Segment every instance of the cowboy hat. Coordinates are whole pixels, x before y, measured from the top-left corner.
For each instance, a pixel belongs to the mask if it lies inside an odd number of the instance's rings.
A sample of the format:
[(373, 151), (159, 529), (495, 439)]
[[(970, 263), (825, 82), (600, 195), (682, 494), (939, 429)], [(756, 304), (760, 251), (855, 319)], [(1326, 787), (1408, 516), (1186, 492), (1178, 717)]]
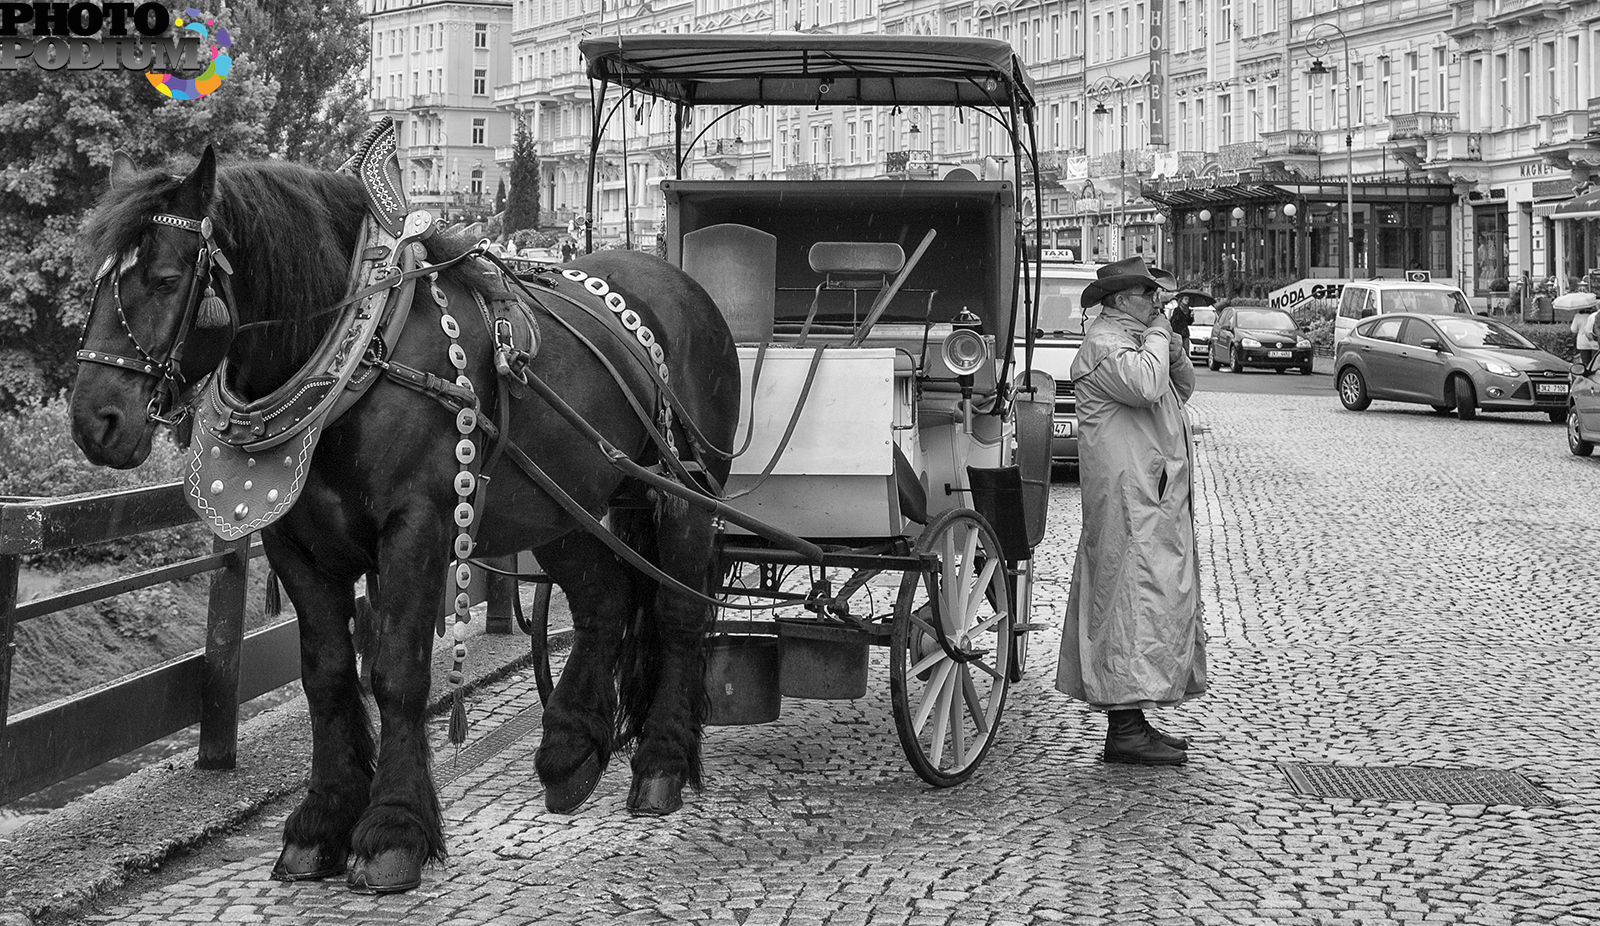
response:
[(1210, 306), (1215, 304), (1215, 298), (1208, 294), (1195, 290), (1181, 290), (1170, 294), (1169, 299), (1176, 299), (1181, 298), (1186, 300), (1186, 304), (1194, 306)]
[(1097, 278), (1086, 287), (1081, 298), (1081, 304), (1085, 309), (1100, 304), (1108, 295), (1133, 287), (1170, 288), (1175, 286), (1175, 279), (1168, 271), (1148, 268), (1142, 256), (1135, 256), (1108, 264), (1098, 269)]

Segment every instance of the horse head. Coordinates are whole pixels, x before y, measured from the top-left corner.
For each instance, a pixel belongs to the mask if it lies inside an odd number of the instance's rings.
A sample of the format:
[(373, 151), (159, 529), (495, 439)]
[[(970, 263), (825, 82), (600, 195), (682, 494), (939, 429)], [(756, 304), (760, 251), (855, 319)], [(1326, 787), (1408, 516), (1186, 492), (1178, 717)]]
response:
[(220, 363), (237, 331), (238, 319), (231, 301), (231, 265), (218, 242), (210, 213), (216, 190), (216, 158), (209, 145), (190, 174), (180, 177), (157, 171), (140, 173), (120, 152), (114, 158), (109, 189), (87, 232), (96, 257), (104, 256), (95, 277), (95, 290), (80, 349), (71, 405), (73, 438), (90, 462), (117, 468), (134, 468), (146, 459), (156, 424), (173, 424), (184, 407), (184, 394)]

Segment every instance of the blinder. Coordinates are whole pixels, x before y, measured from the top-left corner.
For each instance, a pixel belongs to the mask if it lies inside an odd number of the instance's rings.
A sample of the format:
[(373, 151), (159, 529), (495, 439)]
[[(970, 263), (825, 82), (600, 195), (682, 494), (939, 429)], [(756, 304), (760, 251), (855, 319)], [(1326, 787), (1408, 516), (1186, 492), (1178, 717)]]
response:
[(138, 262), (136, 248), (108, 257), (96, 273), (95, 303), (99, 302), (101, 289), (109, 281), (119, 324), (133, 350), (133, 355), (85, 348), (92, 316), (87, 320), (75, 359), (134, 371), (159, 380), (147, 408), (148, 420), (169, 426), (179, 426), (189, 410), (182, 398), (188, 386), (204, 376), (210, 367), (190, 376), (183, 369), (184, 349), (194, 329), (237, 328), (237, 316), (232, 306), (231, 263), (215, 242), (210, 217), (197, 220), (158, 212), (151, 219), (152, 224), (193, 232), (200, 236), (200, 244), (182, 304), (183, 308), (173, 343), (160, 360), (140, 343), (129, 323), (120, 293), (121, 277)]

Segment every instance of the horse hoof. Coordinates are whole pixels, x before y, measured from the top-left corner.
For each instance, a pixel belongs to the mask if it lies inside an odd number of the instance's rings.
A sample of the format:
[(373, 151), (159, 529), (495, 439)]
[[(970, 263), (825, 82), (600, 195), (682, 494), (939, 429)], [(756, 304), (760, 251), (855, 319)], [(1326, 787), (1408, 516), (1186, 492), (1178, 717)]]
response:
[(628, 811), (636, 815), (663, 816), (674, 812), (682, 807), (681, 793), (683, 785), (682, 777), (661, 773), (655, 773), (642, 778), (636, 777), (627, 802)]
[(302, 846), (289, 844), (284, 847), (272, 870), (271, 876), (274, 880), (292, 882), (325, 879), (343, 874), (346, 869), (345, 853), (330, 854), (318, 846)]
[(561, 782), (546, 782), (545, 803), (550, 812), (566, 814), (576, 812), (595, 790), (604, 772), (604, 765), (596, 754), (590, 753), (571, 775)]
[(399, 850), (387, 850), (369, 859), (357, 859), (346, 880), (351, 891), (364, 894), (384, 894), (408, 891), (421, 884), (421, 873), (424, 860), (422, 856)]

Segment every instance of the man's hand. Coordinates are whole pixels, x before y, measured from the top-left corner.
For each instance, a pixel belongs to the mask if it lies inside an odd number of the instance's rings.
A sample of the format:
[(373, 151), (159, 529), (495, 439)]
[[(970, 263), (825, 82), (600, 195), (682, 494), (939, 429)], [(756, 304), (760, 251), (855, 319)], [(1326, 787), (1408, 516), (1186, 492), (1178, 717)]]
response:
[(1156, 313), (1150, 322), (1147, 324), (1146, 333), (1152, 330), (1158, 330), (1163, 331), (1170, 339), (1175, 335), (1170, 322), (1164, 314)]

